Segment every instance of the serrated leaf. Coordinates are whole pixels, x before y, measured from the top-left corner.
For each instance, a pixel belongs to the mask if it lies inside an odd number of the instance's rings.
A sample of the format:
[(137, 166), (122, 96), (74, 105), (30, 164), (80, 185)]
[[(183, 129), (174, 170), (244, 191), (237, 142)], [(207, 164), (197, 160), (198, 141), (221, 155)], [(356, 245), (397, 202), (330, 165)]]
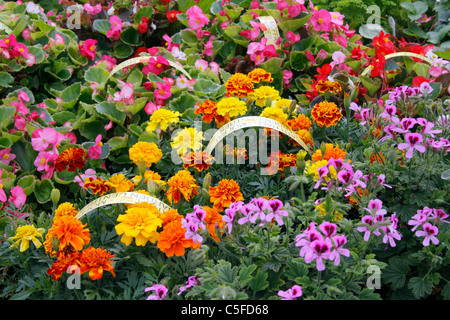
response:
[(383, 271), (382, 275), (382, 279), (387, 282), (391, 284), (392, 289), (395, 290), (401, 288), (405, 285), (406, 276), (409, 271), (409, 266), (406, 260), (399, 257), (394, 257), (389, 260), (389, 264), (387, 266)]
[(239, 282), (242, 284), (240, 285), (244, 285), (252, 279), (251, 273), (257, 269), (257, 266), (252, 264), (253, 265), (241, 267), (239, 274)]
[(408, 286), (412, 291), (415, 297), (418, 299), (424, 298), (428, 296), (432, 291), (434, 286), (432, 281), (428, 279), (423, 279), (419, 277), (414, 277), (409, 280)]
[(261, 291), (265, 289), (269, 286), (269, 282), (267, 281), (268, 275), (268, 273), (264, 271), (259, 271), (255, 276), (249, 283), (249, 286), (254, 292)]

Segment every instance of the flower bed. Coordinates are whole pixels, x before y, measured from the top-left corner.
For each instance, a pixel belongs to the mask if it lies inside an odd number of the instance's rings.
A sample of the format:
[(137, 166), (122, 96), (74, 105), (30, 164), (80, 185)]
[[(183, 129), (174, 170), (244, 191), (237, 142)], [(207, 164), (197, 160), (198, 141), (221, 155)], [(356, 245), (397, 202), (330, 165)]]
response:
[[(152, 1), (90, 1), (83, 4), (62, 0), (35, 2), (0, 2), (0, 153), (1, 297), (7, 299), (170, 299), (174, 300), (255, 299), (449, 299), (449, 225), (450, 77), (448, 23), (449, 1), (419, 1), (398, 5), (399, 16), (390, 17), (389, 25), (367, 24), (351, 30), (343, 14), (302, 1), (214, 1), (210, 0)], [(409, 25), (401, 31), (395, 20), (404, 22), (407, 15)]]

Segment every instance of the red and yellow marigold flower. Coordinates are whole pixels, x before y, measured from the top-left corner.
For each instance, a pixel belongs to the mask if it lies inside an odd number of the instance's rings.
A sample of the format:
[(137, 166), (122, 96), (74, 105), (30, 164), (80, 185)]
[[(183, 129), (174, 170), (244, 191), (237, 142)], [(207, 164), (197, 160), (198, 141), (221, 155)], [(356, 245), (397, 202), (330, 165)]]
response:
[(340, 84), (338, 82), (334, 82), (326, 80), (319, 80), (316, 84), (315, 86), (317, 91), (320, 93), (330, 92), (331, 93), (336, 94), (342, 91)]
[(86, 152), (80, 148), (73, 147), (65, 150), (56, 158), (55, 163), (55, 169), (60, 172), (65, 170), (68, 168), (68, 172), (74, 172), (78, 169), (82, 169), (86, 163), (85, 158)]
[(251, 79), (246, 75), (242, 73), (235, 73), (229, 78), (225, 84), (226, 92), (228, 96), (233, 96), (239, 98), (244, 98), (248, 96), (252, 91), (253, 93), (254, 85)]
[(94, 194), (98, 194), (100, 196), (110, 191), (111, 187), (106, 183), (107, 181), (100, 177), (87, 177), (84, 183), (84, 188), (87, 189), (91, 189), (91, 190)]
[(222, 212), (225, 208), (229, 207), (232, 203), (244, 200), (243, 195), (240, 191), (240, 188), (238, 183), (232, 179), (222, 179), (217, 186), (213, 187), (209, 187), (210, 201), (213, 205), (213, 206), (217, 211)]
[(210, 166), (214, 163), (214, 157), (209, 154), (205, 151), (194, 151), (196, 152), (191, 152), (182, 156), (183, 165), (184, 169), (188, 169), (190, 167), (194, 167), (197, 171), (201, 172), (203, 169), (208, 170)]
[(183, 195), (185, 200), (189, 202), (193, 196), (198, 195), (198, 191), (199, 187), (196, 183), (195, 179), (192, 175), (188, 170), (180, 170), (172, 177), (167, 182), (170, 188), (166, 193), (166, 195), (170, 203), (175, 202), (173, 203), (178, 203)]
[(114, 268), (111, 263), (112, 261), (111, 259), (116, 256), (112, 254), (106, 250), (102, 248), (94, 248), (92, 246), (82, 251), (80, 259), (80, 272), (82, 273), (89, 272), (89, 277), (93, 280), (98, 280), (102, 278), (104, 271), (109, 271), (115, 278), (115, 273)]
[(255, 69), (248, 73), (248, 75), (247, 75), (250, 80), (255, 83), (259, 83), (262, 81), (269, 83), (273, 82), (273, 79), (270, 73), (265, 70), (261, 68), (255, 68)]
[(217, 102), (212, 101), (208, 99), (207, 100), (200, 104), (194, 111), (195, 114), (203, 114), (202, 119), (203, 122), (210, 123), (214, 119), (217, 127), (219, 128), (225, 124), (226, 123), (230, 121), (230, 117), (227, 115), (219, 115), (217, 112)]
[(326, 127), (335, 126), (339, 121), (342, 117), (340, 110), (335, 103), (326, 101), (321, 102), (316, 104), (313, 108), (311, 114), (313, 119), (315, 123), (321, 127), (326, 126)]
[(47, 270), (47, 274), (52, 277), (52, 280), (57, 281), (61, 278), (62, 274), (67, 273), (69, 266), (79, 266), (80, 264), (81, 252), (77, 251), (74, 252), (70, 251), (65, 252), (60, 252), (57, 256), (57, 260), (53, 262), (52, 266)]

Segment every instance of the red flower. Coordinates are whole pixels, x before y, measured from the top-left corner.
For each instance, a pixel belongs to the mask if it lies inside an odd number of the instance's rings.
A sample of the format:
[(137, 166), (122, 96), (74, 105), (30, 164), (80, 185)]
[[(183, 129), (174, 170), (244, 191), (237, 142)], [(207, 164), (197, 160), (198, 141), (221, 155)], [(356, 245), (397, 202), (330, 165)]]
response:
[(85, 153), (84, 149), (72, 147), (65, 150), (58, 156), (55, 162), (55, 169), (60, 172), (66, 170), (67, 166), (69, 172), (73, 172), (77, 169), (82, 169), (86, 163), (85, 159)]
[[(429, 45), (423, 46), (419, 45), (415, 45), (407, 47), (406, 46), (407, 51), (421, 55), (425, 56), (427, 52), (433, 49), (434, 45), (430, 44)], [(421, 62), (422, 60), (418, 58), (412, 57), (413, 61), (416, 62)]]
[(413, 87), (420, 87), (421, 84), (425, 82), (429, 82), (429, 80), (422, 76), (418, 76), (414, 77), (412, 81)]
[(378, 52), (378, 49), (375, 57), (373, 57), (371, 65), (371, 77), (376, 77), (383, 73), (386, 61), (382, 53)]
[(138, 32), (142, 34), (146, 32), (148, 28), (148, 19), (146, 17), (142, 17), (141, 23), (139, 23), (138, 28)]
[(177, 15), (178, 14), (182, 13), (182, 11), (174, 10), (172, 10), (167, 12), (167, 18), (169, 22), (176, 22), (178, 20)]
[(377, 48), (377, 52), (378, 51), (384, 55), (388, 55), (388, 54), (396, 52), (396, 50), (393, 44), (389, 39), (390, 34), (386, 34), (381, 30), (379, 35), (378, 37), (374, 37), (372, 43), (373, 47)]
[(314, 75), (318, 80), (322, 79), (326, 80), (328, 75), (331, 73), (332, 69), (331, 65), (329, 64), (324, 64), (321, 68), (317, 67), (316, 69), (319, 74), (318, 75)]

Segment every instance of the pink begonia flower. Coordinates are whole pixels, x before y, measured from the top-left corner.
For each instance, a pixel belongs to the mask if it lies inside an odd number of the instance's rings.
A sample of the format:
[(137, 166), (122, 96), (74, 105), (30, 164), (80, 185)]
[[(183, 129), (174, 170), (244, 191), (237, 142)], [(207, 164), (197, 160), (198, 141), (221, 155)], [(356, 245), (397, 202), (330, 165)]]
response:
[(207, 61), (202, 59), (199, 59), (195, 61), (194, 66), (201, 71), (206, 71), (206, 68), (207, 70), (209, 65)]
[(157, 105), (150, 101), (146, 104), (146, 105), (144, 109), (145, 112), (149, 115), (150, 115), (154, 112), (160, 108), (160, 105)]
[(101, 4), (96, 4), (98, 5), (93, 6), (88, 3), (85, 3), (84, 6), (84, 10), (89, 14), (95, 15), (96, 14), (100, 13), (102, 11), (102, 7)]
[(292, 32), (293, 31), (289, 31), (286, 33), (286, 37), (288, 41), (284, 44), (285, 48), (286, 48), (296, 43), (296, 42), (300, 41), (300, 35), (298, 35)]
[(167, 99), (172, 95), (171, 90), (171, 86), (162, 82), (157, 82), (157, 87), (154, 92), (154, 94), (155, 98), (163, 100)]
[(209, 65), (210, 70), (217, 74), (219, 74), (220, 67), (218, 63), (214, 62), (210, 62)]
[(27, 197), (23, 190), (24, 189), (20, 186), (15, 186), (10, 190), (11, 194), (9, 200), (13, 202), (13, 203), (16, 208), (20, 208), (25, 204)]
[(293, 300), (298, 297), (302, 296), (302, 287), (298, 285), (294, 285), (293, 287), (285, 291), (279, 290), (278, 292), (278, 296), (282, 297), (282, 300)]
[(134, 90), (132, 82), (128, 82), (124, 84), (119, 92), (115, 92), (113, 101), (118, 102), (118, 101), (122, 101), (126, 103), (126, 104), (130, 104), (134, 103)]
[(37, 156), (33, 164), (37, 167), (37, 171), (51, 172), (49, 171), (51, 171), (55, 161), (58, 156), (58, 154), (52, 151), (40, 151)]
[(107, 131), (111, 129), (113, 125), (112, 119), (111, 121), (110, 119), (109, 123), (104, 126), (104, 129)]
[(424, 225), (423, 223), (423, 229), (421, 232), (420, 230), (415, 232), (416, 237), (421, 237), (425, 236), (423, 243), (424, 246), (429, 246), (430, 242), (430, 241), (434, 243), (432, 244), (438, 245), (439, 241), (436, 236), (437, 235), (439, 231), (437, 226), (433, 226), (433, 225), (429, 223), (425, 223)]
[(311, 63), (311, 65), (313, 65), (317, 64), (317, 62), (313, 55), (312, 54), (309, 50), (310, 49), (306, 49), (306, 57)]
[(312, 25), (315, 31), (320, 31), (329, 32), (333, 29), (332, 20), (331, 14), (325, 9), (321, 9), (319, 10), (315, 10), (310, 20), (309, 21)]
[(287, 70), (283, 70), (283, 81), (285, 84), (289, 84), (291, 77), (292, 79), (293, 73), (291, 71)]
[(169, 64), (168, 60), (161, 56), (157, 56), (159, 57), (151, 57), (146, 66), (142, 70), (144, 74), (148, 75), (149, 71), (156, 75), (158, 75), (164, 71), (168, 68), (170, 64)]
[(94, 60), (96, 55), (96, 46), (97, 40), (92, 39), (88, 39), (81, 44), (81, 46), (79, 43), (79, 46), (80, 54), (86, 57), (91, 60)]
[(123, 23), (121, 19), (117, 16), (115, 15), (110, 17), (109, 21), (111, 25), (111, 27), (107, 32), (106, 34), (107, 38), (113, 38), (114, 40), (118, 40), (120, 36), (120, 34), (122, 30)]
[(343, 20), (345, 17), (345, 16), (338, 12), (330, 12), (331, 16), (331, 22), (336, 25), (341, 26), (343, 25)]
[(204, 48), (204, 54), (207, 56), (212, 56), (213, 52), (214, 52), (213, 49), (213, 44), (212, 40), (208, 40), (206, 44), (204, 43), (203, 42)]
[(406, 142), (398, 144), (398, 149), (401, 150), (408, 149), (405, 155), (407, 159), (411, 159), (413, 156), (414, 149), (421, 153), (424, 153), (426, 150), (425, 146), (424, 146), (419, 143), (423, 142), (423, 136), (419, 133), (406, 133), (405, 138)]
[(147, 300), (161, 300), (165, 298), (168, 291), (168, 290), (164, 285), (156, 284), (154, 286), (148, 287), (143, 290), (146, 292), (151, 291), (155, 291), (155, 294), (148, 297)]
[(54, 147), (60, 142), (65, 139), (63, 134), (56, 131), (55, 129), (46, 127), (42, 129), (36, 129), (32, 134), (31, 143), (34, 150), (39, 151), (45, 151), (49, 148)]
[(302, 11), (303, 10), (303, 6), (299, 4), (295, 4), (297, 5), (292, 5), (288, 7), (288, 12), (289, 18), (293, 18), (298, 16)]
[(194, 30), (200, 29), (209, 23), (209, 19), (196, 4), (187, 10), (186, 13), (188, 16), (188, 22), (190, 27)]
[(89, 159), (100, 159), (102, 152), (102, 147), (103, 143), (101, 142), (102, 136), (100, 133), (96, 138), (95, 140), (95, 144), (92, 146), (88, 148), (88, 153), (86, 158)]
[(77, 138), (75, 134), (70, 132), (68, 132), (64, 134), (64, 139), (68, 139), (70, 144), (76, 144)]
[(193, 86), (195, 83), (195, 79), (188, 80), (182, 73), (176, 80), (176, 86), (181, 89), (188, 88), (190, 89), (188, 90), (193, 90)]
[(11, 105), (16, 107), (16, 114), (20, 114), (24, 116), (28, 114), (29, 113), (29, 109), (25, 106), (24, 101), (27, 102), (31, 101), (30, 100), (26, 92), (22, 91), (21, 90), (18, 94), (18, 97), (19, 101), (13, 101), (10, 103)]
[(16, 158), (16, 155), (13, 153), (11, 153), (11, 148), (8, 148), (0, 150), (0, 162), (1, 162), (7, 165)]
[(0, 48), (8, 48), (12, 46), (16, 46), (17, 44), (16, 36), (13, 34), (11, 34), (11, 35), (3, 39), (0, 39)]
[(95, 179), (96, 177), (96, 171), (93, 169), (88, 169), (83, 173), (85, 174), (81, 174), (77, 175), (74, 179), (74, 182), (78, 183), (81, 188), (85, 187), (84, 186), (84, 183), (86, 179), (86, 178), (91, 177)]
[(332, 57), (333, 61), (330, 64), (332, 67), (333, 68), (337, 65), (341, 64), (345, 62), (346, 56), (343, 52), (339, 51), (335, 51), (332, 55)]
[[(1, 202), (5, 202), (7, 201), (7, 197), (5, 192), (3, 188), (3, 184), (1, 178), (0, 179), (0, 200)], [(1, 175), (1, 169), (0, 171), (0, 177)]]
[(259, 23), (256, 22), (252, 20), (250, 20), (249, 23), (250, 23), (252, 27), (253, 28), (248, 31), (250, 31), (249, 36), (252, 41), (255, 41), (258, 37), (260, 34), (260, 27)]

